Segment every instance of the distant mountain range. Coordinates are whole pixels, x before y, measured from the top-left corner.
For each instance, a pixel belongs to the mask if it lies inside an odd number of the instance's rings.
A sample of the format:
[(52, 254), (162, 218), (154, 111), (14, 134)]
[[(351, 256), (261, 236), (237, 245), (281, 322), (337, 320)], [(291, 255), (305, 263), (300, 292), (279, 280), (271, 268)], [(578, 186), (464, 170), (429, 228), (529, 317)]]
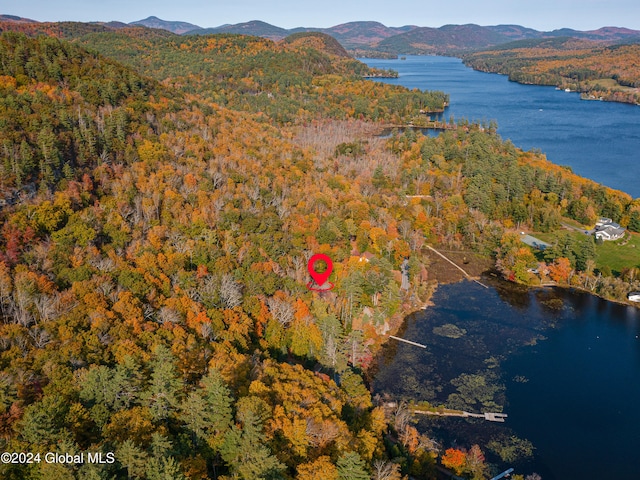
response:
[(233, 25), (227, 25), (211, 28), (200, 28), (190, 31), (189, 34), (216, 34), (225, 33), (240, 34), (256, 36), (267, 38), (274, 40), (280, 40), (286, 37), (291, 33), (296, 33), (301, 30), (297, 29), (290, 31), (280, 27), (275, 26), (259, 20), (253, 20), (255, 21), (246, 22)]
[(392, 36), (409, 31), (418, 27), (414, 26), (407, 26), (396, 28), (386, 26), (378, 22), (365, 21), (361, 22), (351, 22), (327, 28), (300, 27), (291, 29), (285, 29), (257, 20), (248, 22), (203, 29), (194, 29), (188, 34), (210, 34), (223, 33), (244, 34), (264, 37), (274, 40), (280, 40), (292, 34), (304, 32), (317, 32), (329, 34), (337, 40), (346, 48), (355, 48), (372, 45)]
[[(292, 34), (304, 32), (319, 32), (328, 34), (334, 38), (346, 49), (357, 50), (359, 54), (374, 53), (398, 54), (455, 53), (486, 48), (508, 43), (513, 41), (561, 37), (571, 37), (586, 40), (611, 43), (632, 42), (640, 42), (640, 31), (615, 27), (606, 27), (590, 31), (580, 31), (567, 28), (545, 32), (517, 25), (480, 26), (475, 24), (459, 25), (447, 25), (437, 28), (410, 25), (399, 27), (388, 27), (379, 22), (365, 21), (350, 22), (327, 28), (300, 27), (291, 29), (286, 29), (257, 20), (232, 25), (228, 24), (210, 28), (204, 28), (187, 22), (163, 20), (153, 16), (127, 24), (165, 30), (179, 35), (186, 34), (209, 34), (226, 33), (250, 35), (263, 37), (278, 41)], [(26, 23), (35, 21), (11, 15), (0, 15), (0, 22), (21, 22)], [(115, 29), (128, 25), (118, 22), (101, 23), (102, 26)]]
[(0, 21), (18, 22), (21, 23), (34, 23), (37, 21), (29, 19), (17, 16), (4, 14), (0, 14)]
[(437, 53), (461, 50), (478, 49), (515, 40), (497, 32), (488, 27), (483, 27), (476, 25), (446, 25), (439, 28), (421, 27), (384, 39), (376, 45), (376, 49), (386, 52), (395, 53)]
[(419, 27), (404, 33), (389, 37), (370, 47), (376, 50), (396, 54), (427, 54), (458, 53), (473, 50), (478, 50), (522, 40), (533, 40), (550, 38), (571, 37), (582, 40), (616, 43), (634, 41), (640, 41), (640, 31), (623, 28), (607, 27), (591, 31), (580, 31), (569, 29), (556, 30), (549, 32), (543, 32), (516, 25), (481, 26), (472, 24), (465, 25), (446, 25), (439, 28)]
[(390, 37), (410, 31), (418, 27), (414, 25), (409, 25), (401, 27), (388, 27), (378, 22), (368, 21), (362, 21), (358, 22), (351, 22), (324, 29), (316, 29), (332, 36), (347, 48), (354, 48), (376, 44), (381, 41)]
[(480, 49), (502, 44), (517, 40), (557, 37), (571, 37), (592, 41), (617, 42), (633, 40), (640, 40), (640, 31), (615, 27), (606, 27), (590, 31), (580, 31), (567, 28), (548, 32), (540, 31), (517, 25), (480, 26), (475, 24), (459, 25), (447, 25), (437, 28), (410, 25), (399, 27), (389, 27), (379, 22), (367, 21), (350, 22), (327, 28), (300, 27), (291, 29), (286, 29), (257, 20), (237, 24), (208, 28), (195, 27), (187, 31), (189, 24), (184, 22), (167, 22), (154, 17), (132, 23), (153, 28), (161, 28), (180, 34), (204, 34), (229, 33), (259, 36), (278, 41), (294, 33), (315, 31), (325, 33), (335, 38), (345, 49), (357, 49), (361, 52), (369, 50), (395, 54), (447, 53)]
[(180, 35), (191, 31), (203, 29), (202, 27), (187, 22), (177, 21), (166, 21), (154, 16), (150, 16), (145, 19), (129, 23), (132, 25), (138, 25), (171, 31), (171, 32)]

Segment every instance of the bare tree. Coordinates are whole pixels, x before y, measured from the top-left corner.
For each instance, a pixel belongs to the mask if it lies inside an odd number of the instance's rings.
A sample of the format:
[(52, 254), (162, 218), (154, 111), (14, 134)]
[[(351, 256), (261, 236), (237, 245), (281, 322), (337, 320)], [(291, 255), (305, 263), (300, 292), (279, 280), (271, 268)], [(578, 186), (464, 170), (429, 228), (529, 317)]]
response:
[(419, 195), (421, 194), (421, 188), (422, 184), (426, 182), (429, 178), (429, 175), (424, 172), (422, 172), (416, 177), (415, 181), (416, 189), (416, 194)]
[(210, 175), (210, 179), (214, 189), (218, 189), (226, 183), (226, 177), (221, 173), (216, 171), (212, 171), (211, 168), (209, 171)]
[(261, 197), (260, 187), (258, 184), (254, 183), (255, 184), (247, 185), (245, 188), (246, 194), (248, 198), (250, 198), (255, 204)]
[(220, 283), (219, 279), (215, 276), (211, 275), (206, 275), (197, 285), (197, 292), (196, 301), (203, 302), (211, 302), (213, 298), (215, 298), (217, 293), (219, 290)]
[(94, 257), (89, 260), (89, 264), (102, 272), (110, 272), (114, 270), (115, 266), (115, 262), (110, 258), (99, 255)]
[(226, 202), (224, 198), (220, 196), (215, 199), (213, 203), (213, 209), (216, 214), (218, 214), (224, 207), (226, 203)]
[(410, 236), (409, 245), (412, 251), (420, 251), (425, 242), (425, 239), (423, 233), (415, 229)]
[(164, 306), (160, 310), (158, 314), (158, 321), (163, 324), (168, 323), (179, 323), (182, 319), (180, 313), (174, 309), (169, 307)]
[(410, 425), (412, 418), (411, 413), (406, 402), (402, 400), (398, 405), (394, 414), (393, 420), (394, 422), (394, 428), (397, 432), (401, 433)]
[(35, 322), (33, 316), (29, 309), (33, 304), (33, 299), (29, 293), (23, 288), (17, 288), (14, 292), (14, 299), (12, 313), (17, 323), (26, 327)]
[(278, 205), (277, 204), (276, 209), (278, 216), (281, 220), (283, 220), (288, 217), (290, 213), (290, 208), (284, 203), (282, 203)]
[(434, 440), (425, 435), (420, 435), (419, 440), (418, 450), (433, 452), (440, 452), (440, 445)]
[(13, 344), (18, 347), (21, 352), (23, 356), (26, 356), (30, 349), (29, 346), (29, 342), (27, 336), (22, 334), (18, 334), (14, 339)]
[(312, 418), (307, 419), (306, 433), (312, 446), (322, 448), (329, 444), (332, 441), (339, 436), (339, 427), (333, 422), (326, 420), (322, 422), (318, 422)]
[(411, 231), (411, 222), (407, 220), (402, 220), (398, 226), (398, 229), (403, 238), (403, 239), (407, 240), (408, 236)]
[(230, 274), (225, 274), (222, 278), (220, 289), (220, 296), (225, 308), (231, 309), (241, 304), (242, 300), (242, 292), (241, 285), (235, 281)]
[(44, 271), (50, 270), (53, 266), (53, 261), (49, 258), (52, 248), (52, 244), (51, 240), (47, 236), (47, 239), (32, 246), (30, 253), (33, 259), (32, 262), (33, 267), (39, 270)]
[(32, 327), (29, 331), (29, 335), (33, 340), (35, 346), (40, 349), (45, 347), (51, 340), (50, 334), (44, 329), (36, 327)]
[(329, 366), (335, 369), (338, 363), (339, 353), (338, 344), (335, 339), (334, 335), (330, 334), (326, 337), (323, 347), (323, 352)]
[(56, 318), (59, 314), (59, 306), (60, 302), (58, 296), (40, 295), (35, 298), (34, 303), (39, 318), (41, 322), (46, 322)]
[(382, 460), (376, 460), (373, 465), (374, 471), (372, 476), (372, 480), (401, 480), (400, 466), (395, 463)]
[(212, 326), (210, 322), (205, 323), (201, 324), (200, 328), (201, 334), (204, 339), (208, 341), (214, 341), (217, 337), (214, 332)]
[(111, 336), (108, 332), (99, 332), (97, 336), (99, 340), (102, 345), (109, 345), (111, 344), (113, 340)]
[(280, 324), (286, 327), (290, 324), (293, 319), (294, 315), (294, 308), (288, 301), (274, 297), (272, 297), (267, 299), (267, 304), (272, 315)]
[(11, 295), (13, 291), (13, 285), (9, 268), (8, 268), (4, 262), (0, 262), (0, 312), (3, 316), (7, 313), (8, 309), (5, 305), (9, 304), (11, 300)]

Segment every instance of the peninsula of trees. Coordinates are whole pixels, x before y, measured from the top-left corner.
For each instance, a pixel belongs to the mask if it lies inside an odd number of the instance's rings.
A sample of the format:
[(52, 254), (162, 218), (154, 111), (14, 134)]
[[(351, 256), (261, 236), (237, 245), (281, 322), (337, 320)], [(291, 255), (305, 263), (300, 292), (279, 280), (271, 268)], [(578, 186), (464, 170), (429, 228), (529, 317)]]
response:
[(463, 56), (465, 64), (477, 70), (509, 75), (510, 80), (522, 83), (542, 85), (552, 85), (562, 89), (581, 92), (586, 100), (601, 100), (640, 104), (640, 43), (612, 45), (566, 37), (562, 38), (520, 41), (502, 45), (500, 47)]

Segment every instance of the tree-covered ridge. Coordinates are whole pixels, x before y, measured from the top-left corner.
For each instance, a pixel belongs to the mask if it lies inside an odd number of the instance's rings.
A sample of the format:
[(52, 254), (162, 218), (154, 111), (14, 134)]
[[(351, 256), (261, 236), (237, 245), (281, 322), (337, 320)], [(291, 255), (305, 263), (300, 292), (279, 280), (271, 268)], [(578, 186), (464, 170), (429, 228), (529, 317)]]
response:
[(149, 17), (131, 23), (128, 25), (138, 25), (145, 26), (150, 28), (167, 30), (176, 34), (180, 34), (192, 31), (197, 29), (201, 29), (201, 27), (187, 22), (177, 21), (168, 21), (160, 19), (155, 16), (149, 16)]
[(124, 24), (116, 22), (102, 23), (90, 23), (65, 21), (61, 22), (19, 22), (7, 21), (0, 19), (0, 32), (14, 32), (21, 33), (30, 37), (45, 36), (49, 36), (67, 40), (94, 33), (105, 33), (118, 31), (141, 38), (153, 38), (157, 37), (162, 38), (172, 37), (176, 35), (166, 30), (152, 28), (147, 28), (140, 25), (132, 24)]
[(349, 53), (342, 46), (335, 38), (327, 34), (319, 32), (301, 32), (287, 36), (284, 40), (284, 43), (296, 47), (309, 47), (319, 51), (346, 58), (350, 57)]
[(550, 39), (521, 41), (503, 45), (492, 50), (469, 54), (464, 57), (465, 64), (482, 71), (508, 74), (510, 79), (522, 83), (552, 85), (582, 92), (587, 98), (632, 103), (640, 103), (640, 72), (638, 68), (640, 56), (640, 44), (625, 44), (608, 46), (591, 42), (565, 38)]
[(509, 142), (504, 142), (496, 135), (471, 127), (443, 133), (436, 138), (417, 136), (410, 131), (390, 140), (390, 147), (415, 161), (404, 165), (403, 178), (414, 179), (415, 192), (409, 187), (410, 192), (429, 196), (420, 201), (430, 214), (429, 225), (433, 241), (454, 246), (470, 246), (476, 250), (496, 254), (496, 266), (507, 279), (529, 284), (545, 281), (574, 285), (615, 300), (626, 300), (627, 292), (639, 289), (638, 275), (640, 256), (635, 252), (615, 278), (609, 265), (595, 265), (598, 254), (593, 236), (584, 234), (582, 228), (576, 235), (560, 234), (552, 247), (537, 255), (521, 241), (518, 231), (526, 229), (538, 232), (558, 231), (571, 219), (578, 225), (593, 226), (600, 216), (612, 218), (634, 232), (640, 232), (640, 201), (576, 175), (547, 161), (543, 155), (518, 150)]
[[(509, 142), (503, 142), (497, 134), (473, 127), (469, 129), (460, 128), (442, 134), (435, 138), (419, 136), (410, 131), (391, 139), (391, 147), (394, 151), (411, 153), (417, 163), (411, 169), (403, 168), (403, 176), (411, 180), (421, 177), (419, 193), (444, 198), (456, 193), (462, 195), (462, 199), (471, 212), (485, 216), (487, 220), (496, 220), (509, 225), (526, 224), (538, 231), (547, 231), (558, 227), (561, 217), (572, 218), (584, 224), (594, 223), (599, 215), (609, 216), (627, 224), (635, 206), (630, 196), (622, 192), (609, 189), (572, 173), (547, 161), (542, 155), (518, 150)], [(464, 232), (468, 228), (460, 225)]]
[(508, 37), (491, 28), (472, 24), (465, 25), (445, 25), (438, 28), (420, 27), (386, 38), (373, 46), (377, 50), (399, 54), (454, 54), (475, 49), (484, 48), (509, 41)]
[[(442, 110), (449, 97), (443, 93), (412, 91), (390, 85), (376, 84), (362, 80), (360, 76), (380, 73), (345, 55), (341, 48), (323, 34), (307, 34), (277, 43), (262, 38), (237, 35), (178, 36), (165, 31), (137, 27), (125, 28), (99, 33), (86, 33), (80, 24), (72, 24), (75, 30), (67, 36), (73, 41), (129, 66), (141, 74), (177, 87), (181, 90), (201, 95), (231, 108), (266, 114), (279, 123), (290, 123), (324, 117), (345, 118), (361, 118), (394, 123), (405, 123), (417, 115), (420, 110)], [(32, 24), (32, 34), (52, 34), (45, 24)], [(7, 23), (6, 28), (11, 29), (23, 24)], [(332, 107), (336, 99), (341, 105), (340, 109)]]
[[(370, 362), (379, 327), (400, 309), (401, 295), (393, 271), (405, 254), (421, 245), (414, 229), (399, 228), (391, 210), (402, 213), (402, 198), (388, 182), (375, 183), (369, 165), (374, 161), (377, 178), (397, 179), (400, 163), (385, 152), (384, 140), (361, 141), (357, 150), (341, 146), (342, 135), (362, 129), (360, 123), (312, 125), (299, 131), (278, 131), (259, 116), (233, 111), (197, 97), (161, 87), (108, 60), (57, 40), (8, 34), (3, 37), (4, 82), (10, 107), (55, 110), (50, 116), (33, 114), (33, 118), (51, 123), (51, 138), (67, 176), (48, 181), (49, 169), (34, 169), (25, 180), (46, 185), (28, 199), (3, 208), (0, 247), (0, 339), (2, 448), (15, 451), (115, 451), (117, 462), (112, 465), (12, 465), (3, 467), (3, 478), (159, 478), (194, 478), (227, 474), (250, 478), (316, 478), (319, 470), (334, 478), (346, 475), (368, 476), (375, 459), (381, 467), (388, 456), (382, 441), (390, 420), (374, 405), (356, 369)], [(336, 263), (334, 298), (317, 299), (306, 289), (306, 260), (313, 250), (329, 253)], [(427, 475), (432, 461), (409, 424), (397, 430), (405, 440), (397, 448), (421, 460), (420, 471)], [(31, 141), (31, 123), (14, 125), (5, 143), (8, 158), (21, 167), (20, 146)], [(76, 148), (87, 148), (90, 160), (74, 171), (64, 167)], [(31, 152), (46, 166), (52, 149), (37, 136)], [(376, 258), (364, 263), (351, 255), (354, 248), (371, 251)], [(119, 111), (127, 114), (125, 125), (108, 120)], [(316, 375), (309, 369), (317, 364), (329, 374)], [(11, 121), (15, 111), (8, 111), (1, 121)], [(421, 263), (413, 259), (414, 276)]]
[[(421, 109), (440, 110), (449, 98), (441, 92), (423, 92), (363, 81), (360, 76), (376, 72), (362, 63), (347, 57), (335, 55), (325, 38), (311, 36), (303, 43), (300, 38), (277, 43), (262, 38), (237, 35), (188, 36), (142, 40), (133, 32), (120, 32), (113, 34), (96, 34), (85, 36), (78, 40), (88, 47), (133, 67), (140, 72), (160, 80), (169, 81), (183, 89), (206, 96), (216, 102), (231, 108), (266, 114), (279, 123), (289, 123), (323, 117), (346, 118), (365, 118), (377, 121), (401, 123), (415, 115)], [(317, 50), (310, 40), (322, 43), (324, 50)], [(336, 101), (342, 105), (337, 109), (332, 106)]]
[(79, 22), (16, 22), (0, 21), (0, 32), (10, 31), (22, 33), (29, 36), (47, 35), (66, 39), (91, 33), (100, 32), (112, 31), (113, 29), (105, 25)]
[(9, 195), (13, 188), (40, 183), (42, 187), (52, 188), (63, 179), (71, 180), (103, 161), (130, 161), (131, 135), (154, 127), (153, 114), (174, 107), (180, 94), (170, 94), (155, 81), (142, 77), (130, 69), (77, 46), (49, 37), (28, 38), (20, 34), (8, 32), (0, 35), (0, 138), (1, 178), (0, 185)]

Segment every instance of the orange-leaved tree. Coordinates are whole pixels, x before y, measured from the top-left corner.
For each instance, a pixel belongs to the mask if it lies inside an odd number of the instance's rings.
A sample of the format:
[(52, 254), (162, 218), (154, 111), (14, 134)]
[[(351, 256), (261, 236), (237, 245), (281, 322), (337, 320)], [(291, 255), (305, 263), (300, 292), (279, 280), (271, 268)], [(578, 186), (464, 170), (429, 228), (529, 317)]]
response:
[(467, 456), (465, 452), (458, 449), (450, 448), (446, 450), (444, 455), (442, 455), (441, 460), (442, 464), (447, 468), (454, 470), (455, 474), (461, 474), (466, 465), (466, 458)]

